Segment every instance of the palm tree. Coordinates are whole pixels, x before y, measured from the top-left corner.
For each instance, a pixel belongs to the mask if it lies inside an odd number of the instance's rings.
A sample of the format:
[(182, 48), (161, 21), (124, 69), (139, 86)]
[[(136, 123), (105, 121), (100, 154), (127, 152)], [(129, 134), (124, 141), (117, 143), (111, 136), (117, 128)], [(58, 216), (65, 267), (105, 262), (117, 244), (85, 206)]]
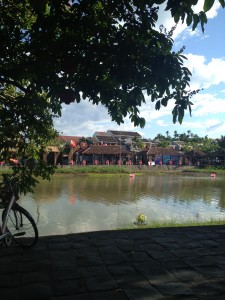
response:
[(142, 140), (136, 137), (135, 136), (132, 140), (133, 149), (137, 151), (141, 150), (142, 148), (143, 150), (144, 145), (145, 144), (141, 141)]
[(153, 139), (156, 140), (164, 140), (165, 138), (165, 136), (161, 134), (157, 134), (157, 136)]
[(186, 133), (182, 133), (181, 135), (180, 133), (180, 140), (186, 142), (188, 139), (188, 135)]
[(169, 131), (166, 131), (167, 140), (168, 139), (170, 138), (169, 133)]
[(174, 139), (177, 140), (179, 136), (177, 131), (174, 131)]
[(187, 132), (189, 139), (191, 136), (191, 130), (188, 130)]

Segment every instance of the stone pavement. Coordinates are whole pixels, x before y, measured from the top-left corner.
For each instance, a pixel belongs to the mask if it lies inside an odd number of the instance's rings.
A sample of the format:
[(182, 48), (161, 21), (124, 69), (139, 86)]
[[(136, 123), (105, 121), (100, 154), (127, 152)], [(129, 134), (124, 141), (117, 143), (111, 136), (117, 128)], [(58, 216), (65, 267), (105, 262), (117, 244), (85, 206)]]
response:
[(225, 298), (225, 226), (213, 226), (211, 227), (197, 227), (111, 231), (104, 231), (57, 236), (41, 237), (37, 245), (33, 248), (26, 250), (14, 245), (8, 248), (0, 246), (0, 300), (6, 300), (51, 300), (84, 300), (88, 299), (105, 300), (114, 299), (118, 300), (131, 299), (139, 300), (144, 299), (207, 299), (220, 300)]

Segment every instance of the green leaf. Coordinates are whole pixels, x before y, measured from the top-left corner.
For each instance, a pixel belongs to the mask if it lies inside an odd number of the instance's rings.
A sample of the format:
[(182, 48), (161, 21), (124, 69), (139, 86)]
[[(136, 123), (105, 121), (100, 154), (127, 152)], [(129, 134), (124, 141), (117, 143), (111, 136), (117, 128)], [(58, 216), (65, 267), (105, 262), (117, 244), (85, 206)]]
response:
[(166, 107), (168, 102), (168, 98), (164, 98), (161, 100), (161, 104), (165, 107)]
[(192, 30), (194, 31), (196, 28), (199, 22), (199, 16), (196, 14), (194, 14), (193, 17), (194, 22), (193, 23)]
[(186, 21), (187, 26), (189, 26), (192, 22), (192, 15), (190, 14), (188, 14)]
[(170, 96), (170, 92), (169, 88), (166, 88), (166, 92), (167, 96)]
[(205, 12), (200, 12), (199, 16), (201, 21), (205, 23), (207, 23), (207, 16)]
[(189, 111), (190, 116), (192, 116), (192, 112), (191, 105), (188, 105)]
[(79, 92), (76, 91), (75, 94), (76, 92), (76, 102), (79, 103), (80, 103), (81, 99)]
[(172, 111), (173, 117), (173, 123), (175, 124), (176, 123), (177, 115), (178, 111), (177, 113), (177, 104)]
[(160, 110), (161, 104), (160, 105), (160, 100), (158, 100), (155, 105), (155, 109), (158, 110)]
[(181, 125), (183, 120), (184, 114), (184, 109), (181, 107), (179, 107), (178, 112), (178, 121)]
[(199, 18), (201, 22), (202, 33), (203, 31), (204, 33), (204, 24), (208, 23), (207, 22), (207, 17), (205, 13), (206, 12), (201, 12), (200, 11)]
[(187, 60), (187, 57), (183, 55), (179, 55), (180, 58)]
[(146, 123), (144, 118), (140, 118), (139, 123), (141, 128), (144, 128), (145, 124)]
[(216, 0), (205, 0), (203, 8), (204, 12), (205, 12), (209, 11), (212, 7), (215, 1)]
[(174, 14), (174, 19), (175, 23), (178, 23), (180, 18), (180, 14), (179, 13), (175, 13), (177, 14)]
[(154, 102), (156, 99), (156, 97), (154, 93), (151, 95), (151, 102)]

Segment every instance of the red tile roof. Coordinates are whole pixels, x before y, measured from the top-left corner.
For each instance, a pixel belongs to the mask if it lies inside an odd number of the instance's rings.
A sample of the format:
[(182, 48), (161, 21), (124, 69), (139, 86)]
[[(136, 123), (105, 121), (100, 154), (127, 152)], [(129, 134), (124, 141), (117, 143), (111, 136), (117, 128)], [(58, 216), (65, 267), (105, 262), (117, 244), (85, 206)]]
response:
[(62, 135), (58, 137), (58, 141), (59, 140), (67, 142), (68, 142), (72, 141), (70, 140), (78, 142), (82, 137), (80, 136), (62, 136)]
[(157, 147), (152, 147), (148, 150), (147, 155), (172, 155), (183, 156), (183, 153), (180, 152), (176, 150), (171, 148)]
[(136, 137), (141, 138), (141, 135), (140, 134), (136, 132), (126, 131), (120, 131), (108, 130), (108, 132), (109, 132), (114, 136), (120, 137), (121, 136), (128, 138), (129, 137)]
[(131, 154), (131, 152), (124, 149), (118, 145), (91, 145), (89, 148), (84, 151), (83, 150), (83, 154), (92, 155), (90, 154), (95, 155), (107, 154), (110, 155), (120, 155), (120, 152), (122, 155), (126, 155)]
[(96, 136), (106, 136), (106, 133), (105, 132), (101, 132), (97, 131), (93, 134)]

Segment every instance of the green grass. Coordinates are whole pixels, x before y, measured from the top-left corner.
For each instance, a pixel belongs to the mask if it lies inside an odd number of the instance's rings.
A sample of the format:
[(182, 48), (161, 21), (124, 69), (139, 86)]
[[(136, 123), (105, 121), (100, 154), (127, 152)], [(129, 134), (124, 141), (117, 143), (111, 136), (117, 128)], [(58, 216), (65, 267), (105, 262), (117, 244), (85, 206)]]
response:
[(115, 228), (118, 230), (140, 229), (155, 228), (168, 228), (181, 227), (200, 226), (208, 226), (225, 225), (225, 219), (212, 219), (204, 221), (189, 220), (182, 222), (177, 222), (176, 220), (158, 221), (153, 221), (148, 223), (144, 225), (137, 225), (131, 224), (127, 226), (119, 228)]
[(136, 175), (149, 174), (155, 175), (160, 174), (158, 175), (167, 174), (185, 174), (189, 173), (196, 174), (209, 174), (213, 172), (217, 173), (219, 175), (225, 175), (225, 169), (223, 166), (219, 167), (212, 167), (208, 166), (199, 168), (192, 166), (188, 167), (184, 166), (180, 167), (160, 166), (152, 167), (144, 166), (140, 167), (135, 165), (133, 166), (121, 166), (113, 165), (109, 166), (101, 165), (97, 166), (89, 165), (84, 166), (70, 166), (58, 167), (55, 173), (68, 174), (75, 174), (82, 175), (82, 174), (91, 176), (94, 174), (117, 174), (121, 175), (122, 174), (126, 174), (135, 173)]
[(130, 173), (130, 169), (122, 166), (95, 166), (89, 165), (91, 166), (70, 166), (62, 167), (64, 168), (59, 167), (56, 169), (56, 173), (77, 174), (120, 174), (128, 174)]
[(184, 174), (186, 172), (198, 173), (209, 174), (214, 172), (220, 175), (225, 175), (225, 167), (223, 166), (207, 166), (203, 167), (204, 166), (197, 168), (193, 167), (187, 168), (183, 170)]
[[(127, 166), (109, 165), (110, 166), (102, 165), (97, 166), (91, 165), (84, 166), (71, 166), (57, 167), (54, 174), (65, 174), (84, 175), (93, 176), (93, 174), (99, 174), (97, 175), (104, 174), (102, 175), (110, 174), (114, 174), (121, 175), (126, 174), (135, 173), (135, 175), (149, 174), (153, 175), (174, 174), (174, 175), (181, 174), (209, 174), (213, 172), (217, 173), (217, 175), (225, 175), (225, 166), (212, 167), (208, 166), (198, 168), (193, 166), (184, 166), (180, 167), (174, 166), (157, 166), (153, 167), (143, 166), (142, 167), (135, 165), (131, 166)], [(3, 173), (11, 173), (11, 167), (0, 167), (0, 175)]]

